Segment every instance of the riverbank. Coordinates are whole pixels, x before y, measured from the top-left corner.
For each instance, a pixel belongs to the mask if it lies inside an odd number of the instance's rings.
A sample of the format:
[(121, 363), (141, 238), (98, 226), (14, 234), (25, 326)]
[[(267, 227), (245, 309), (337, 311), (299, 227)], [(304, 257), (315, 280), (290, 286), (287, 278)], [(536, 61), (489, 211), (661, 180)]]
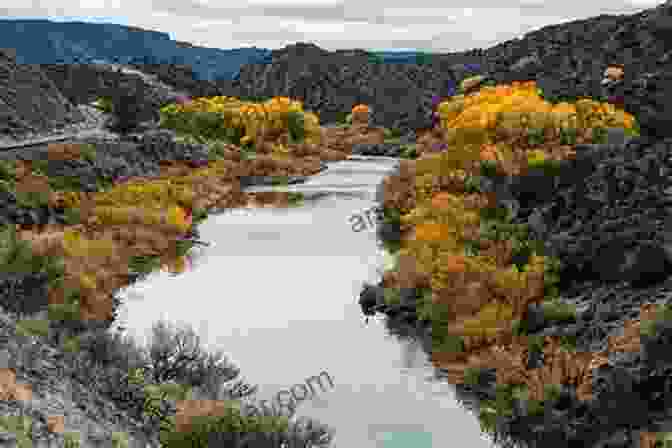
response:
[[(150, 130), (139, 136), (112, 141), (92, 138), (12, 150), (2, 154), (0, 205), (3, 230), (1, 307), (8, 318), (4, 337), (13, 342), (7, 354), (11, 362), (6, 372), (12, 379), (2, 388), (8, 400), (5, 415), (33, 415), (33, 441), (39, 445), (74, 430), (81, 432), (82, 440), (93, 441), (97, 436), (109, 439), (114, 431), (128, 435), (140, 447), (150, 440), (158, 444), (158, 431), (167, 413), (151, 414), (144, 407), (150, 392), (132, 381), (134, 369), (146, 362), (146, 353), (121, 335), (109, 336), (106, 331), (114, 321), (119, 302), (116, 292), (155, 270), (164, 269), (178, 273), (185, 269), (190, 248), (200, 244), (197, 226), (208, 214), (236, 207), (268, 205), (286, 208), (301, 197), (275, 192), (244, 193), (242, 188), (252, 185), (295, 183), (323, 170), (325, 161), (346, 159), (354, 140), (381, 139), (383, 131), (361, 126), (355, 129), (339, 128), (323, 147), (290, 143), (293, 154), (264, 153), (263, 146), (255, 154), (225, 142), (187, 143), (172, 131)], [(74, 399), (46, 395), (32, 369), (46, 361), (36, 354), (45, 350), (58, 357), (58, 374), (76, 391)], [(296, 442), (320, 441), (326, 431), (316, 425), (283, 437)], [(106, 403), (105, 410), (85, 417), (73, 410), (80, 406), (90, 408), (93, 397)], [(161, 372), (150, 368), (150, 384), (162, 384)], [(233, 366), (214, 372), (232, 379)], [(258, 429), (253, 420), (242, 420), (252, 434)], [(213, 375), (207, 367), (201, 374)], [(170, 406), (170, 401), (162, 400), (162, 406)], [(186, 384), (193, 383), (186, 372)]]
[[(604, 409), (604, 396), (589, 390), (599, 377), (612, 386), (615, 375), (639, 375), (641, 365), (629, 368), (624, 360), (613, 362), (620, 374), (595, 372), (596, 364), (607, 365), (612, 352), (632, 351), (633, 334), (639, 327), (624, 320), (638, 316), (636, 306), (648, 303), (641, 295), (617, 301), (621, 308), (608, 314), (601, 299), (572, 299), (567, 292), (591, 284), (596, 292), (611, 277), (634, 280), (651, 274), (641, 262), (661, 255), (640, 245), (633, 254), (612, 242), (608, 252), (631, 260), (625, 272), (620, 263), (596, 263), (586, 233), (613, 224), (608, 210), (616, 208), (625, 216), (648, 216), (645, 209), (634, 212), (623, 205), (643, 202), (624, 183), (617, 185), (624, 198), (591, 196), (596, 222), (586, 222), (585, 205), (579, 196), (594, 184), (597, 190), (624, 163), (640, 174), (637, 185), (645, 185), (651, 166), (665, 165), (664, 150), (655, 142), (636, 137), (623, 146), (590, 144), (599, 135), (588, 127), (573, 135), (564, 128), (518, 135), (494, 135), (477, 130), (467, 137), (458, 131), (474, 125), (459, 114), (470, 106), (478, 106), (478, 95), (456, 97), (462, 108), (448, 110), (455, 122), (418, 135), (414, 152), (388, 180), (382, 191), (384, 218), (379, 227), (381, 238), (393, 252), (400, 250), (398, 273), (392, 268), (378, 288), (368, 288), (361, 301), (368, 313), (376, 307), (418, 326), (431, 340), (433, 361), (448, 373), (450, 382), (462, 384), (481, 401), (480, 416), (484, 429), (530, 439), (553, 431), (554, 425), (541, 425), (539, 409), (548, 409), (557, 425), (578, 420), (584, 429), (562, 437), (566, 440), (591, 440), (591, 428), (606, 418), (602, 433), (612, 431), (618, 419)], [(119, 302), (115, 292), (157, 269), (184, 271), (189, 249), (199, 244), (196, 226), (212, 211), (258, 204), (291, 205), (289, 193), (242, 191), (261, 177), (278, 183), (321, 172), (325, 161), (345, 160), (357, 148), (381, 145), (393, 137), (383, 129), (360, 125), (320, 128), (315, 142), (295, 142), (287, 130), (275, 133), (272, 140), (258, 141), (253, 152), (248, 143), (177, 138), (175, 132), (153, 130), (117, 142), (90, 140), (15, 151), (5, 157), (2, 172), (6, 250), (3, 254), (7, 271), (0, 303), (17, 324), (10, 338), (50, 345), (64, 353), (67, 377), (91, 385), (100, 394), (126, 410), (125, 426), (154, 441), (168, 412), (146, 413), (147, 388), (130, 380), (142, 355), (103, 334), (114, 321)], [(116, 346), (116, 356), (80, 348), (87, 337), (89, 346)], [(38, 381), (26, 366), (19, 366), (16, 377), (30, 385)], [(614, 321), (631, 330), (625, 337), (608, 339), (617, 330)], [(661, 333), (653, 332), (648, 344), (655, 352)], [(655, 274), (643, 288), (663, 288)], [(251, 433), (260, 426), (243, 417), (240, 421)], [(169, 378), (154, 372), (150, 382), (157, 386)], [(662, 378), (650, 364), (649, 385)], [(665, 208), (662, 194), (649, 194), (660, 201), (651, 210)], [(546, 368), (538, 370), (539, 353), (546, 353)], [(230, 412), (213, 404), (202, 412)], [(544, 384), (558, 384), (560, 391), (545, 392)], [(66, 416), (64, 428), (82, 427)], [(12, 355), (16, 360), (26, 347), (17, 345)], [(551, 242), (548, 255), (536, 241)], [(33, 411), (44, 416), (48, 401)], [(188, 406), (182, 410), (191, 416), (200, 411)], [(264, 421), (277, 431), (283, 422)], [(516, 90), (497, 90), (504, 99)], [(573, 232), (574, 244), (567, 244), (567, 231)], [(124, 385), (125, 400), (113, 382)], [(533, 97), (529, 84), (518, 88)], [(39, 430), (46, 436), (52, 432), (45, 424)], [(554, 258), (564, 262), (559, 273)], [(605, 106), (604, 115), (617, 113)], [(12, 396), (20, 402), (20, 388)], [(567, 355), (579, 350), (589, 355)], [(593, 183), (577, 191), (582, 182)], [(582, 310), (581, 319), (572, 306)]]
[[(379, 239), (397, 255), (397, 263), (378, 285), (366, 285), (359, 299), (365, 313), (381, 312), (416, 327), (425, 340), (431, 341), (433, 362), (460, 391), (465, 400), (473, 403), (483, 429), (500, 441), (531, 446), (635, 446), (650, 446), (665, 429), (667, 389), (663, 385), (670, 364), (661, 349), (667, 330), (663, 314), (669, 299), (671, 266), (665, 224), (670, 141), (643, 137), (610, 139), (600, 145), (577, 139), (567, 147), (547, 133), (538, 137), (501, 133), (498, 124), (481, 127), (487, 121), (475, 122), (470, 141), (459, 139), (459, 132), (478, 116), (478, 94), (469, 104), (445, 106), (451, 120), (450, 130), (436, 129), (435, 135), (451, 147), (446, 153), (403, 163), (399, 174), (385, 181), (383, 219), (378, 228)], [(540, 169), (531, 166), (535, 150), (556, 161)], [(489, 135), (487, 145), (470, 154), (470, 145)], [(581, 123), (581, 105), (574, 110)], [(529, 110), (543, 110), (543, 102)], [(651, 167), (664, 167), (654, 175)]]

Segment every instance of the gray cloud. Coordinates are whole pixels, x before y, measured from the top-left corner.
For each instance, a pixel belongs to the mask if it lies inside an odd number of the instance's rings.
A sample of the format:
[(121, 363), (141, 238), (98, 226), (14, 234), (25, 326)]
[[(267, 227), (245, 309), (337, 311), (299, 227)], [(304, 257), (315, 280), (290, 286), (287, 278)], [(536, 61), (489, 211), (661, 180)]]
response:
[(220, 0), (91, 0), (84, 2), (73, 0), (4, 0), (0, 13), (6, 17), (46, 17), (58, 20), (58, 16), (81, 17), (124, 17), (116, 22), (169, 33), (173, 39), (210, 47), (231, 48), (250, 46), (277, 48), (297, 41), (312, 42), (328, 50), (352, 48), (375, 49), (413, 49), (429, 51), (461, 51), (479, 47), (484, 48), (548, 25), (587, 18), (603, 14), (632, 14), (659, 4), (661, 0), (595, 0), (581, 2), (540, 0), (520, 0), (504, 3), (491, 0), (454, 0), (449, 3), (436, 0), (388, 0), (384, 2), (353, 0), (245, 0), (227, 3)]

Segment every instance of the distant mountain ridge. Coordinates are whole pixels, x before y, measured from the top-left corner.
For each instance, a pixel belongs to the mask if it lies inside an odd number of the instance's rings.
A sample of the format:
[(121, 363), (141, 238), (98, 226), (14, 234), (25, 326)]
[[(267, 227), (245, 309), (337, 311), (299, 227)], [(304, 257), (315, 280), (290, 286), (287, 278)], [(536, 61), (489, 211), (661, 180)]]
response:
[[(3, 46), (16, 51), (16, 61), (20, 64), (63, 64), (106, 62), (155, 64), (164, 63), (187, 65), (191, 66), (196, 76), (203, 80), (230, 79), (237, 77), (240, 67), (245, 64), (263, 64), (272, 62), (271, 49), (253, 47), (230, 49), (209, 48), (171, 39), (168, 33), (117, 24), (76, 22), (56, 22), (45, 19), (0, 19), (0, 40)], [(379, 63), (416, 63), (419, 59), (426, 58), (427, 53), (399, 52), (366, 52)]]

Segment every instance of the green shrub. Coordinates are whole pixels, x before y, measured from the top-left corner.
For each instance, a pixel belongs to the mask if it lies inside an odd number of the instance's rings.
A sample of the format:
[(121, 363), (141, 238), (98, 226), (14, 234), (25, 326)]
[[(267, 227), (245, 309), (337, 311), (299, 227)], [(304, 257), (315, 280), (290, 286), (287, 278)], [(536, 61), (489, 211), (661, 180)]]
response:
[(225, 153), (225, 146), (226, 142), (222, 140), (217, 140), (208, 142), (208, 154), (209, 160), (213, 161), (219, 159), (223, 158)]
[(384, 249), (390, 253), (395, 254), (399, 252), (401, 248), (401, 242), (399, 241), (382, 241), (382, 245)]
[(28, 272), (38, 273), (44, 271), (47, 275), (47, 280), (50, 287), (55, 282), (63, 278), (65, 270), (64, 262), (62, 257), (46, 256), (37, 255), (33, 254), (30, 243), (26, 241), (18, 239), (15, 227), (11, 226), (0, 226), (0, 264), (3, 272), (22, 274)]
[(74, 337), (67, 337), (62, 341), (61, 348), (64, 352), (76, 353), (81, 349), (80, 342), (80, 338), (76, 336)]
[(185, 239), (183, 240), (176, 240), (175, 243), (176, 249), (176, 253), (177, 257), (181, 257), (187, 255), (188, 253), (194, 245), (193, 241)]
[(86, 143), (87, 144), (82, 144), (80, 147), (80, 151), (83, 159), (91, 163), (95, 161), (97, 153), (94, 145)]
[(559, 384), (544, 384), (544, 400), (549, 402), (554, 403), (560, 398), (562, 390), (562, 386)]
[(394, 139), (398, 139), (402, 137), (404, 134), (400, 129), (396, 128), (392, 128), (391, 130), (390, 128), (390, 137)]
[(514, 393), (516, 393), (520, 390), (521, 386), (519, 385), (503, 384), (499, 384), (495, 386), (495, 393), (496, 397), (495, 401), (497, 409), (501, 414), (507, 415), (511, 415), (512, 410), (514, 402)]
[(251, 160), (255, 158), (256, 158), (256, 151), (254, 147), (252, 142), (248, 142), (240, 148), (241, 159), (244, 160)]
[(521, 241), (516, 239), (512, 239), (513, 245), (512, 254), (513, 264), (517, 267), (519, 271), (524, 272), (529, 262), (530, 258), (535, 252), (535, 246), (533, 242), (526, 240)]
[[(399, 228), (401, 225), (401, 215), (399, 210), (391, 208), (385, 208), (385, 206), (382, 210), (383, 217), (382, 218), (382, 225), (388, 225), (394, 228)], [(386, 250), (391, 254), (396, 254), (400, 250), (401, 246), (401, 240), (392, 240), (386, 239), (381, 241), (382, 246)]]
[(443, 351), (462, 352), (464, 349), (464, 344), (462, 338), (458, 336), (448, 336), (448, 327), (452, 318), (452, 314), (448, 305), (443, 303), (437, 303), (432, 305), (431, 313), (432, 333), (432, 349), (438, 351)]
[(64, 208), (64, 219), (66, 224), (71, 225), (76, 225), (81, 223), (81, 214), (79, 209), (73, 208)]
[(552, 299), (542, 303), (543, 310), (545, 319), (554, 322), (576, 321), (576, 308), (572, 304), (560, 302), (558, 299)]
[(12, 182), (16, 180), (16, 176), (15, 165), (13, 161), (0, 160), (0, 180), (8, 181)]
[(645, 335), (651, 337), (657, 333), (659, 329), (664, 323), (672, 321), (672, 306), (669, 304), (662, 304), (664, 305), (659, 305), (652, 319), (642, 320), (640, 326), (640, 334)]
[(656, 432), (656, 438), (654, 448), (667, 448), (672, 447), (672, 432)]
[(160, 114), (159, 125), (160, 128), (168, 129), (172, 129), (177, 131), (181, 129), (183, 120), (180, 116), (176, 109), (168, 108), (162, 108), (159, 113)]
[(129, 262), (129, 271), (131, 274), (138, 275), (142, 277), (147, 275), (152, 272), (158, 270), (161, 266), (160, 257), (153, 255), (140, 255), (138, 256), (133, 256)]
[(478, 416), (479, 424), (482, 432), (486, 434), (491, 434), (495, 433), (496, 429), (497, 417), (497, 411), (495, 407), (493, 401), (489, 400), (490, 401), (485, 401), (480, 404)]
[(528, 350), (530, 354), (537, 353), (537, 354), (543, 352), (544, 342), (544, 337), (540, 335), (527, 335), (527, 340)]
[(129, 444), (128, 439), (128, 437), (126, 433), (118, 432), (113, 432), (112, 435), (112, 448), (128, 448)]
[(485, 235), (497, 235), (501, 230), (497, 226), (497, 224), (492, 222), (509, 223), (511, 218), (509, 209), (506, 206), (502, 205), (501, 206), (489, 207), (485, 207), (479, 210), (480, 220), (481, 218), (481, 232)]
[(541, 129), (527, 129), (527, 134), (528, 144), (531, 146), (537, 146), (543, 144), (545, 140), (544, 129), (540, 128)]
[(46, 176), (48, 173), (48, 164), (49, 164), (48, 160), (38, 159), (32, 161), (31, 166), (31, 171), (36, 174)]
[(577, 137), (577, 129), (571, 128), (560, 128), (560, 145), (575, 145)]
[(304, 202), (304, 197), (303, 193), (299, 192), (297, 193), (293, 192), (289, 192), (288, 195), (288, 200), (289, 204), (295, 206), (300, 205)]
[(459, 353), (463, 353), (465, 349), (463, 337), (455, 335), (446, 335), (441, 342), (437, 347), (433, 349), (439, 352)]
[(112, 101), (111, 97), (103, 96), (104, 97), (99, 97), (94, 103), (94, 107), (95, 107), (104, 112), (108, 113), (112, 113), (113, 109)]
[(479, 421), (482, 431), (486, 433), (493, 434), (496, 430), (498, 417), (499, 418), (513, 415), (514, 396), (514, 392), (521, 387), (517, 385), (503, 385), (497, 384), (495, 390), (495, 400), (486, 400), (481, 403), (479, 410)]
[(417, 159), (418, 157), (417, 148), (416, 144), (406, 144), (408, 145), (403, 145), (401, 154), (400, 155), (401, 158), (410, 159)]
[(400, 304), (400, 291), (398, 288), (394, 288), (386, 287), (384, 290), (384, 302), (389, 305), (396, 305)]
[(226, 138), (227, 134), (222, 115), (216, 112), (197, 111), (192, 113), (190, 119), (190, 133), (206, 139), (217, 139)]
[(591, 136), (592, 143), (597, 144), (606, 144), (607, 142), (607, 132), (606, 128), (602, 127), (596, 127), (592, 129), (592, 138)]
[(239, 439), (244, 435), (251, 433), (281, 433), (289, 429), (289, 421), (285, 417), (265, 416), (244, 416), (233, 403), (222, 416), (199, 416), (193, 418), (191, 432), (164, 431), (161, 435), (161, 441), (164, 448), (201, 447), (205, 448), (213, 445), (212, 440), (213, 433), (217, 433), (230, 437), (235, 434), (234, 440)]
[(46, 337), (49, 333), (49, 321), (45, 319), (21, 319), (16, 324), (16, 329), (17, 333), (25, 337), (32, 336), (41, 336)]
[(33, 422), (31, 417), (25, 416), (18, 416), (9, 415), (5, 416), (0, 416), (0, 431), (7, 432), (16, 436), (17, 448), (28, 448), (32, 447), (32, 443), (31, 439)]
[(80, 319), (80, 314), (81, 292), (75, 289), (68, 289), (65, 295), (64, 303), (56, 303), (48, 305), (48, 315), (50, 321), (72, 321)]
[(432, 294), (431, 288), (423, 288), (420, 293), (420, 297), (417, 304), (416, 309), (416, 313), (419, 320), (426, 321), (431, 321), (433, 313)]
[(516, 319), (512, 321), (511, 326), (512, 334), (515, 336), (522, 336), (527, 334), (527, 328), (521, 320), (522, 319)]
[(348, 112), (346, 111), (338, 111), (336, 114), (336, 123), (343, 124), (343, 125), (347, 124), (347, 120)]
[(515, 240), (517, 250), (524, 250), (526, 245), (533, 244), (528, 242), (529, 228), (527, 224), (519, 224), (509, 222), (509, 212), (507, 208), (502, 206), (502, 207), (483, 209), (485, 211), (481, 215), (482, 220), (479, 232), (480, 238), (491, 241), (504, 241)]
[(465, 189), (467, 194), (475, 193), (479, 193), (481, 192), (480, 187), (480, 176), (478, 176), (468, 175), (465, 180)]
[(52, 190), (57, 191), (82, 191), (82, 180), (78, 177), (72, 176), (55, 176), (53, 177), (49, 177), (48, 182)]
[(303, 113), (297, 111), (293, 111), (288, 113), (288, 128), (290, 136), (290, 141), (293, 142), (298, 143), (302, 142), (305, 136), (304, 119)]
[(67, 432), (63, 434), (64, 440), (64, 448), (79, 448), (81, 443), (81, 437), (79, 432)]
[(114, 183), (112, 179), (108, 178), (97, 178), (96, 181), (97, 187), (97, 191), (100, 192), (107, 191), (114, 187)]
[(264, 96), (259, 96), (251, 95), (249, 96), (239, 97), (240, 100), (244, 102), (263, 103), (271, 99), (272, 99), (272, 97)]
[(273, 176), (272, 181), (272, 185), (277, 186), (285, 186), (289, 185), (289, 177), (287, 176)]
[(561, 264), (560, 260), (554, 257), (549, 257), (547, 256), (545, 260), (544, 273), (544, 297), (551, 299), (559, 298), (559, 290), (556, 285), (560, 282), (560, 277), (559, 273), (561, 268)]
[(482, 376), (485, 370), (483, 368), (475, 367), (469, 367), (465, 370), (464, 379), (464, 384), (470, 386), (477, 386), (481, 381)]
[(208, 218), (208, 211), (202, 208), (194, 208), (192, 211), (192, 221), (195, 225), (203, 221)]
[(564, 335), (560, 337), (560, 344), (562, 348), (569, 352), (576, 352), (577, 344), (577, 339), (576, 335)]
[(531, 399), (527, 401), (527, 409), (528, 415), (535, 416), (536, 416), (540, 415), (544, 413), (544, 403), (543, 401)]
[(37, 191), (32, 191), (18, 192), (14, 191), (18, 205), (24, 208), (40, 208), (48, 205), (49, 201), (49, 195), (47, 192)]

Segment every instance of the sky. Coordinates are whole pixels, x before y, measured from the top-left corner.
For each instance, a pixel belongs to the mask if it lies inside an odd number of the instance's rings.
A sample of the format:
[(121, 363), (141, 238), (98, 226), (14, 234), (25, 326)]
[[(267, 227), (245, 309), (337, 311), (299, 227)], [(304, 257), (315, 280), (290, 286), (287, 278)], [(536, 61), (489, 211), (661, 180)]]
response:
[(360, 48), (375, 51), (412, 51), (451, 52), (488, 47), (545, 26), (605, 14), (632, 14), (661, 4), (664, 0), (592, 0), (588, 1), (566, 0), (498, 0), (387, 0), (379, 3), (373, 0), (84, 0), (2, 0), (0, 18), (45, 18), (57, 21), (78, 21), (121, 24), (166, 32), (174, 39), (202, 46), (226, 49), (255, 46), (261, 48), (277, 49), (298, 42), (311, 42), (327, 50)]

